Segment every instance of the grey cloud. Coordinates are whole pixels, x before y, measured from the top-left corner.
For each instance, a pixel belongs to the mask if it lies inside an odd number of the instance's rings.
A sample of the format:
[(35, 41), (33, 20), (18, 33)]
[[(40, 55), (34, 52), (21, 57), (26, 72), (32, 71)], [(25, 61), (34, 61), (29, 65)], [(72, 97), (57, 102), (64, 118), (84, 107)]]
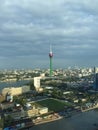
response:
[[(84, 1), (86, 0), (79, 1), (79, 0), (43, 0), (28, 0), (30, 1), (24, 0), (15, 0), (11, 1), (7, 0), (1, 0), (0, 3), (0, 57), (4, 63), (5, 65), (5, 59), (11, 63), (14, 64), (13, 67), (16, 63), (23, 67), (22, 63), (25, 63), (25, 59), (31, 63), (29, 64), (33, 64), (33, 60), (35, 61), (35, 65), (39, 64), (40, 65), (42, 61), (46, 67), (49, 60), (48, 56), (49, 50), (49, 44), (53, 44), (54, 61), (60, 65), (59, 61), (62, 60), (63, 64), (67, 62), (69, 64), (73, 62), (74, 65), (75, 63), (79, 64), (83, 62), (80, 62), (80, 56), (83, 61), (87, 60), (87, 57), (89, 57), (88, 61), (92, 57), (93, 62), (95, 60), (98, 55), (97, 51), (98, 47), (97, 43), (98, 41), (98, 36), (97, 38), (98, 31), (97, 27), (98, 25), (97, 20), (98, 22), (98, 7), (97, 9), (98, 1), (96, 0), (94, 2), (91, 0)], [(88, 63), (82, 63), (86, 65)], [(24, 61), (21, 63), (22, 62), (19, 61)], [(29, 61), (31, 60), (32, 62)], [(92, 62), (87, 62), (90, 63)]]

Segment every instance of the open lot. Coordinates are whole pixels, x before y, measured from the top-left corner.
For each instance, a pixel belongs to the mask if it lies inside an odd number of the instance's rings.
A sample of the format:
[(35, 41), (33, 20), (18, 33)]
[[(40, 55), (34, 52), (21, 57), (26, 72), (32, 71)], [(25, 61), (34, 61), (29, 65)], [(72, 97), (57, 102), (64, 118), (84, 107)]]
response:
[(49, 111), (56, 111), (54, 112), (62, 110), (66, 107), (64, 106), (72, 106), (70, 104), (63, 101), (62, 101), (55, 99), (47, 99), (45, 100), (39, 101), (35, 103), (35, 107), (37, 105), (44, 107), (48, 107)]

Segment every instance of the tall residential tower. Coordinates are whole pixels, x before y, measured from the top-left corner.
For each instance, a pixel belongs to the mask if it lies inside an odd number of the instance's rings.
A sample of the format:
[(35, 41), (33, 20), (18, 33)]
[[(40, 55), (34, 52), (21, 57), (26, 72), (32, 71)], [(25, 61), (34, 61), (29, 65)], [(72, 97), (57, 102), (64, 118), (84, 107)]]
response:
[(94, 89), (98, 91), (98, 73), (96, 72), (96, 68), (94, 66)]
[(50, 78), (52, 75), (52, 57), (53, 59), (52, 47), (50, 46), (49, 59), (50, 57)]

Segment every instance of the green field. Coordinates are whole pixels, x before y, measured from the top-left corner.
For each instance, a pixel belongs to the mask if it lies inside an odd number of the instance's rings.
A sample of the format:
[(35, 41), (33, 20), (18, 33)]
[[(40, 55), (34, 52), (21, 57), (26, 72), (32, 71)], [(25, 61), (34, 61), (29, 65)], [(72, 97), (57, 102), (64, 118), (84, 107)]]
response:
[(59, 100), (53, 99), (48, 99), (44, 100), (36, 102), (36, 104), (37, 104), (44, 107), (48, 107), (49, 111), (58, 111), (63, 110), (65, 106), (71, 106), (69, 103), (63, 102)]

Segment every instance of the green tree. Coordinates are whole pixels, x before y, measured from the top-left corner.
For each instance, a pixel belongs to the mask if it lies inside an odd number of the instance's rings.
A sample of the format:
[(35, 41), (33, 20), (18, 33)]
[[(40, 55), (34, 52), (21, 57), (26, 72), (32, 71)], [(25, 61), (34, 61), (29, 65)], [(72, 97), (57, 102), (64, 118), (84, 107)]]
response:
[(22, 106), (24, 106), (27, 102), (27, 100), (22, 98), (21, 97), (20, 101), (19, 101)]
[(0, 128), (3, 128), (4, 126), (4, 119), (0, 119)]
[(31, 90), (35, 90), (34, 81), (32, 80), (27, 84), (31, 86), (30, 87)]

